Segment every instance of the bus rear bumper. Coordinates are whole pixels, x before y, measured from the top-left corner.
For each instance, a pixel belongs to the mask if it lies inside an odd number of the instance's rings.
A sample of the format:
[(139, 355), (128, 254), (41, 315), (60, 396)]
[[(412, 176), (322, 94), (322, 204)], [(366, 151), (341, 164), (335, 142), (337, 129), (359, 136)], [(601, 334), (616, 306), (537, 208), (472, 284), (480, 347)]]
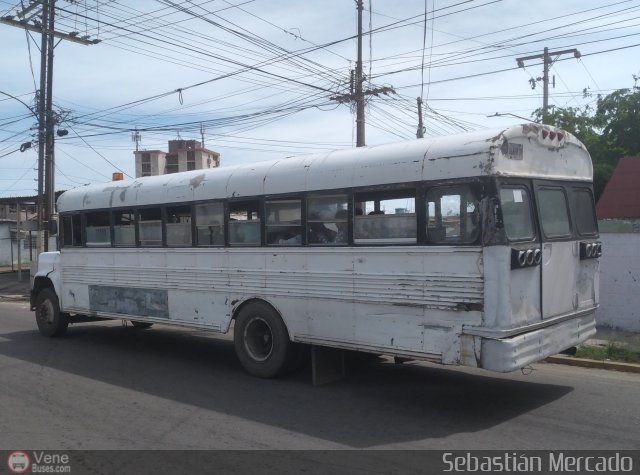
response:
[(489, 370), (499, 372), (508, 372), (513, 371), (579, 344), (592, 337), (596, 332), (595, 311), (549, 326), (510, 337), (501, 339), (481, 338), (480, 367)]

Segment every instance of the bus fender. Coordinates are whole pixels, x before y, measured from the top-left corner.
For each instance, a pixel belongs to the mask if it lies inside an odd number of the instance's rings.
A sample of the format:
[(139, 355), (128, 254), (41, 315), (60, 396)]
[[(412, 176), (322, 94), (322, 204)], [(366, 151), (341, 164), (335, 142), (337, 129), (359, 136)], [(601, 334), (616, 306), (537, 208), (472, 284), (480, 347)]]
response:
[(48, 252), (42, 253), (38, 256), (37, 270), (33, 276), (32, 287), (30, 293), (30, 306), (31, 310), (35, 310), (35, 303), (38, 295), (44, 288), (52, 288), (60, 301), (60, 273), (58, 269), (58, 265), (60, 256), (59, 252)]
[(253, 297), (249, 297), (245, 299), (236, 299), (231, 302), (231, 310), (232, 320), (236, 320), (237, 315), (238, 315), (242, 308), (251, 303), (256, 302), (260, 302), (264, 303), (272, 308), (280, 317), (285, 326), (288, 335), (290, 340), (292, 340), (290, 330), (286, 320), (283, 316), (282, 312), (272, 303), (265, 299), (260, 297), (255, 296)]

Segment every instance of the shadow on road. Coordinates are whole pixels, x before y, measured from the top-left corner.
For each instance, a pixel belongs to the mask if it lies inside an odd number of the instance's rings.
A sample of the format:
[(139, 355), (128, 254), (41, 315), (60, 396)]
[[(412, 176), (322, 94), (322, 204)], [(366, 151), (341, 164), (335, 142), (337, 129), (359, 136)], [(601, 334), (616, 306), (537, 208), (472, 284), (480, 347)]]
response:
[(45, 339), (36, 330), (0, 334), (0, 354), (124, 388), (285, 429), (291, 431), (359, 448), (433, 438), (438, 439), (452, 434), (482, 431), (554, 401), (573, 391), (571, 387), (519, 381), (482, 371), (473, 371), (418, 365), (396, 365), (364, 359), (349, 360), (346, 380), (323, 387), (311, 387), (309, 367), (289, 379), (263, 380), (246, 375), (236, 360), (232, 341), (208, 333), (157, 326), (149, 330), (139, 330), (109, 322), (71, 326), (65, 338)]

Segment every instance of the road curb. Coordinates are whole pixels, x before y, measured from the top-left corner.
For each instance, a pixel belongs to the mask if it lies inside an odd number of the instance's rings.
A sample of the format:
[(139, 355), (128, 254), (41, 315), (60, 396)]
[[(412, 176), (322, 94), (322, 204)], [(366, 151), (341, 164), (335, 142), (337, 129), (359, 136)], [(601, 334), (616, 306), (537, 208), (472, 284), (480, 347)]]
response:
[(27, 295), (13, 294), (3, 294), (5, 295), (0, 295), (0, 301), (27, 301), (27, 303), (30, 299), (31, 298)]
[(555, 355), (553, 356), (547, 357), (545, 361), (549, 363), (561, 364), (580, 367), (602, 369), (636, 373), (640, 374), (640, 364), (618, 362), (614, 361), (594, 360), (561, 355)]

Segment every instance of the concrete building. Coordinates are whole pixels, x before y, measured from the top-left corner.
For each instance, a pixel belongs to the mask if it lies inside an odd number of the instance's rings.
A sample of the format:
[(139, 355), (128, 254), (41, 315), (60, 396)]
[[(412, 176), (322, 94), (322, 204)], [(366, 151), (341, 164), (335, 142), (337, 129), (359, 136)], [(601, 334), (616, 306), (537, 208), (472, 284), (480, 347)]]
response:
[(135, 158), (136, 177), (152, 176), (186, 171), (199, 169), (214, 168), (219, 166), (220, 154), (214, 151), (203, 148), (201, 142), (194, 140), (186, 140), (179, 139), (168, 141), (169, 152), (165, 152), (160, 150), (143, 150), (134, 152)]
[[(38, 233), (37, 229), (37, 196), (18, 196), (0, 198), (0, 267), (16, 267), (19, 253), (22, 263), (26, 263), (36, 258), (37, 254)], [(57, 250), (57, 235), (50, 235), (48, 244), (50, 250)], [(56, 191), (56, 200), (60, 195), (63, 191)], [(18, 208), (21, 212), (18, 217)]]
[[(18, 202), (20, 202), (20, 217), (22, 222), (34, 219), (36, 219), (36, 208), (35, 204), (29, 202), (25, 203), (21, 201), (26, 198), (10, 198), (0, 200), (0, 220), (12, 220), (17, 221), (18, 217)], [(25, 199), (32, 199), (30, 197)], [(10, 200), (16, 200), (13, 202)]]

